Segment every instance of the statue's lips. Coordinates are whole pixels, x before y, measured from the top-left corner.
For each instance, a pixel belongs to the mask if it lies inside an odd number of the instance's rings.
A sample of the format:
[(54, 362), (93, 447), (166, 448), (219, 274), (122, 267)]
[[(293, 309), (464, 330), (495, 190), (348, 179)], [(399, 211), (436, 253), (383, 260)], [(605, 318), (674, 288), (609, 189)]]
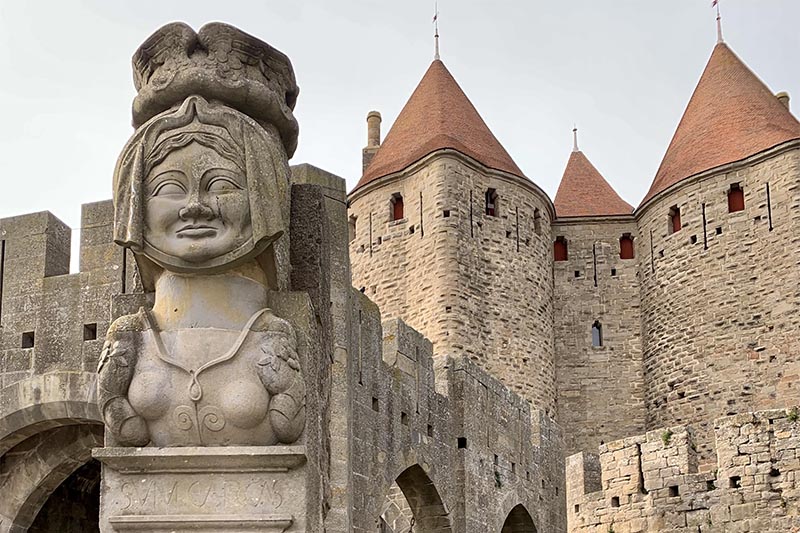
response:
[(190, 225), (179, 229), (176, 233), (178, 238), (195, 238), (212, 237), (216, 235), (218, 231), (215, 227), (203, 225)]

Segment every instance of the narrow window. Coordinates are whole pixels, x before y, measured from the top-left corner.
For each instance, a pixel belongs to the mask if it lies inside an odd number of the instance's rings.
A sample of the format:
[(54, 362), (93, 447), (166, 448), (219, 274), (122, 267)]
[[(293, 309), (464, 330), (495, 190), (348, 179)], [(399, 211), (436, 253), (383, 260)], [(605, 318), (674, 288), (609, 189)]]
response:
[(434, 435), (434, 433), (433, 426), (429, 424), (427, 426), (427, 436), (429, 437), (433, 437)]
[(394, 193), (391, 198), (391, 211), (392, 221), (402, 220), (404, 217), (404, 207), (403, 198), (400, 193)]
[(407, 426), (409, 425), (409, 421), (408, 414), (404, 412), (401, 412), (401, 424), (405, 426)]
[(534, 210), (534, 230), (537, 235), (541, 235), (541, 214), (540, 210), (537, 208), (535, 209)]
[(729, 479), (729, 488), (741, 488), (741, 476), (731, 476)]
[(620, 239), (620, 259), (633, 259), (635, 256), (633, 241), (633, 237), (629, 233), (625, 233)]
[(677, 486), (669, 486), (669, 496), (671, 497), (675, 497), (679, 496), (679, 487)]
[(681, 217), (680, 209), (676, 205), (670, 208), (668, 215), (668, 234), (672, 234), (678, 231), (682, 228)]
[(744, 192), (739, 183), (735, 183), (730, 186), (728, 193), (728, 207), (729, 213), (743, 211), (745, 207)]
[(443, 213), (443, 217), (445, 218), (449, 218), (451, 213), (450, 210), (444, 210)]
[(615, 496), (611, 498), (611, 506), (614, 507), (620, 507), (620, 498), (617, 496)]
[(499, 215), (499, 197), (495, 189), (489, 187), (485, 194), (485, 211), (486, 215), (495, 217)]
[(372, 397), (372, 407), (373, 411), (378, 412), (379, 412), (379, 402), (378, 398), (374, 397)]
[(595, 321), (592, 326), (591, 335), (592, 333), (592, 346), (597, 347), (603, 347), (602, 325), (598, 322), (600, 321)]
[(558, 236), (554, 243), (554, 261), (566, 261), (568, 258), (568, 250), (567, 243), (566, 239), (562, 236)]
[(357, 217), (353, 215), (349, 217), (348, 231), (349, 243), (356, 239), (356, 225)]
[(460, 449), (466, 449), (467, 447), (467, 439), (464, 437), (458, 437), (457, 440), (457, 448)]

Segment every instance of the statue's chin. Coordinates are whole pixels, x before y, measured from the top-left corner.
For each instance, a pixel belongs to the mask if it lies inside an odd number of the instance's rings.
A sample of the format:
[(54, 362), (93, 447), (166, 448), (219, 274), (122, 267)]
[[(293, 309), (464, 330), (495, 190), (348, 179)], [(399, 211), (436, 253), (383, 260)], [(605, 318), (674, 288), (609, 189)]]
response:
[(188, 250), (179, 256), (162, 251), (145, 241), (142, 251), (143, 255), (157, 265), (166, 270), (180, 273), (209, 274), (221, 272), (235, 267), (253, 259), (265, 249), (273, 240), (265, 239), (255, 244), (251, 238), (232, 249), (219, 251), (207, 246), (203, 247), (200, 243), (195, 250)]

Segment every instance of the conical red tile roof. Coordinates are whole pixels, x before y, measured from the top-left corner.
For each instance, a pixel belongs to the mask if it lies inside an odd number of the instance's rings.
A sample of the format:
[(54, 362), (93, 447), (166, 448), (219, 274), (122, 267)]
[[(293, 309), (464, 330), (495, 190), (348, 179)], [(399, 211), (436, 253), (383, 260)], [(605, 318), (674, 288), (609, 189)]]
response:
[(746, 158), (790, 140), (800, 138), (800, 124), (759, 78), (723, 43), (718, 43), (715, 48), (692, 96), (651, 186), (642, 203), (674, 184), (697, 173)]
[(478, 161), (488, 167), (524, 177), (522, 172), (492, 133), (443, 63), (436, 59), (430, 66), (417, 87), (400, 113), (354, 190), (376, 179), (403, 169), (434, 151), (447, 148), (456, 150)]
[(633, 207), (622, 199), (582, 152), (576, 150), (571, 153), (554, 201), (557, 218), (568, 217), (620, 215), (633, 213)]

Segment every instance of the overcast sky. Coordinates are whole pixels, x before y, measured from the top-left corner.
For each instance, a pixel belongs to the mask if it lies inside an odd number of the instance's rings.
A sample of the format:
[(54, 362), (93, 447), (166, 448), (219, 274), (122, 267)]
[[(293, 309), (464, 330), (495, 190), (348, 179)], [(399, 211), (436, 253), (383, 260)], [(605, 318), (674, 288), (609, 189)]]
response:
[[(433, 58), (433, 0), (189, 1), (38, 1), (0, 0), (0, 180), (0, 217), (48, 209), (75, 229), (80, 225), (80, 204), (110, 198), (112, 174), (116, 158), (130, 134), (130, 106), (134, 93), (129, 58), (143, 40), (164, 23), (181, 19), (197, 29), (209, 20), (231, 23), (279, 48), (291, 58), (301, 90), (296, 110), (301, 129), (299, 148), (291, 163), (308, 162), (344, 177), (352, 188), (361, 174), (361, 148), (366, 144), (366, 113), (373, 108), (382, 112), (384, 136)], [(637, 205), (647, 190), (684, 109), (716, 41), (715, 16), (710, 0), (439, 0), (442, 59), (494, 133), (526, 175), (554, 196), (571, 148), (573, 122), (578, 124), (581, 149), (629, 204)], [(799, 36), (800, 0), (721, 0), (725, 38), (733, 50), (775, 91), (786, 90), (800, 99)]]

